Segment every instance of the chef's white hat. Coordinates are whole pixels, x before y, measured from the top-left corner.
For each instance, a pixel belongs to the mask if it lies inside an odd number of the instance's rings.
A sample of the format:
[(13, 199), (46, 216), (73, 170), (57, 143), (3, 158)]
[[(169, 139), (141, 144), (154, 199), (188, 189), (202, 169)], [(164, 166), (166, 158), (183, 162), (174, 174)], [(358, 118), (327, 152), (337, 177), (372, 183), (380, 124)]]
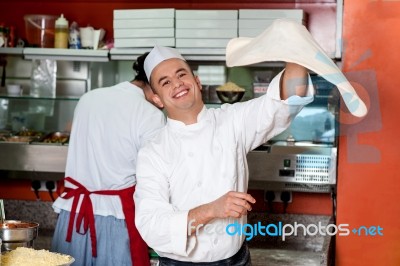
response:
[(337, 86), (348, 109), (354, 116), (361, 117), (366, 115), (367, 109), (364, 103), (359, 97), (352, 86), (340, 70), (319, 45), (304, 26), (294, 21), (282, 19), (278, 19), (262, 33), (256, 37), (252, 38), (242, 37), (232, 39), (228, 44), (226, 50), (226, 62), (228, 67), (247, 65), (269, 61), (278, 61), (293, 62), (302, 65), (318, 74), (328, 81)]
[(177, 50), (173, 48), (160, 46), (156, 45), (151, 51), (146, 58), (144, 62), (144, 70), (146, 74), (148, 81), (150, 81), (150, 77), (153, 70), (159, 63), (168, 59), (175, 58), (181, 59), (185, 61), (185, 60), (182, 56)]

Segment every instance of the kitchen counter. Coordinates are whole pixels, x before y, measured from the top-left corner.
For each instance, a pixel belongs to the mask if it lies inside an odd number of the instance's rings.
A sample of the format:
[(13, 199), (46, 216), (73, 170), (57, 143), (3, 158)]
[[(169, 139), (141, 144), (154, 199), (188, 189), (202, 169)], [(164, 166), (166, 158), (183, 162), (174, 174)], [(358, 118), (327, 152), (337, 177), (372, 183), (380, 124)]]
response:
[(324, 265), (319, 254), (315, 252), (309, 251), (283, 250), (285, 249), (257, 249), (251, 248), (250, 251), (252, 263), (252, 266), (283, 266), (317, 266)]
[[(307, 251), (284, 250), (280, 249), (270, 249), (254, 248), (250, 248), (250, 253), (252, 262), (252, 266), (283, 266), (281, 265), (290, 266), (321, 266), (320, 256), (318, 253)], [(51, 245), (51, 241), (53, 232), (48, 230), (43, 230), (39, 232), (39, 236), (34, 242), (34, 248), (39, 250), (40, 249), (44, 249), (49, 250)], [(156, 259), (152, 259), (154, 265), (156, 265)]]
[[(326, 265), (326, 261), (324, 261), (324, 258), (320, 253), (312, 251), (296, 250), (275, 249), (257, 248), (250, 248), (250, 253), (252, 262), (252, 266), (283, 266), (315, 266)], [(50, 250), (51, 242), (53, 231), (49, 230), (43, 230), (39, 232), (39, 236), (34, 242), (34, 249), (43, 249)], [(156, 260), (152, 258), (153, 264), (156, 265)]]
[[(309, 266), (318, 265), (322, 265), (327, 266), (332, 265), (334, 244), (334, 237), (317, 235), (311, 236), (305, 236), (301, 233), (296, 236), (288, 236), (284, 241), (278, 236), (262, 236), (258, 235), (248, 242), (253, 266), (278, 266), (282, 265), (289, 266), (293, 265), (300, 266), (305, 265)], [(38, 237), (34, 242), (34, 249), (44, 249), (49, 250), (51, 246), (51, 242), (56, 222), (57, 214), (53, 211), (51, 202), (10, 200), (6, 200), (5, 205), (6, 217), (11, 219), (40, 222)], [(263, 212), (250, 212), (248, 218), (248, 224), (255, 224), (260, 222), (264, 225), (281, 223), (286, 224), (300, 223), (305, 225), (321, 223), (323, 226), (332, 223), (331, 217), (323, 215), (280, 214), (271, 214)]]

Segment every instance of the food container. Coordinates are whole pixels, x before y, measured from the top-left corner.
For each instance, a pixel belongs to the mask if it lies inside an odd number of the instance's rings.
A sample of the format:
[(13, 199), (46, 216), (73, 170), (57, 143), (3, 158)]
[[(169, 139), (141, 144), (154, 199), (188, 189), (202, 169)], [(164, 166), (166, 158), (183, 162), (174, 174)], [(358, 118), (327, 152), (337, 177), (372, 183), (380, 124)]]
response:
[(2, 240), (2, 251), (14, 250), (18, 247), (32, 247), (33, 245), (34, 239), (36, 239), (38, 235), (38, 230), (39, 224), (34, 222), (29, 222), (14, 220), (5, 220), (0, 226), (0, 237)]
[(216, 88), (216, 92), (218, 97), (221, 101), (223, 103), (235, 103), (240, 101), (244, 95), (245, 94), (245, 90), (234, 83), (232, 82), (228, 82)]
[(48, 251), (44, 249), (36, 250), (32, 248), (23, 247), (19, 247), (14, 250), (3, 252), (3, 256), (0, 265), (9, 266), (22, 265), (20, 266), (41, 265), (48, 265), (67, 266), (71, 265), (76, 260), (72, 256), (65, 254), (57, 253)]
[(36, 144), (49, 144), (58, 145), (67, 144), (69, 140), (70, 134), (69, 132), (54, 132), (44, 136), (36, 141), (33, 142)]
[(22, 89), (21, 85), (17, 84), (9, 84), (6, 86), (7, 92), (7, 94), (10, 96), (18, 96), (22, 95)]
[(22, 143), (26, 144), (31, 142), (38, 138), (37, 137), (29, 136), (17, 136), (13, 135), (15, 136), (10, 136), (0, 137), (0, 141), (2, 142), (13, 143)]
[(221, 91), (217, 90), (217, 95), (221, 102), (226, 103), (234, 103), (239, 102), (242, 98), (245, 92), (246, 91)]
[(28, 42), (30, 46), (45, 48), (54, 48), (55, 26), (55, 22), (57, 18), (56, 16), (48, 15), (25, 15), (24, 18), (25, 22), (26, 36)]

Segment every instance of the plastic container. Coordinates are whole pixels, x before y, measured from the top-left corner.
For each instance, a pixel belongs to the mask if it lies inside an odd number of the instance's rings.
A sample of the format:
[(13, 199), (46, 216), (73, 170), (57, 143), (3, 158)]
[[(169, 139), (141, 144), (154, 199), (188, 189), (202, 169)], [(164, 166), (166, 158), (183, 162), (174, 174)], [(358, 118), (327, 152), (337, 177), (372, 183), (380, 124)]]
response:
[(25, 22), (26, 36), (28, 42), (30, 46), (34, 47), (49, 48), (54, 48), (55, 26), (55, 22), (57, 18), (56, 16), (48, 15), (25, 15), (24, 18)]
[(22, 95), (22, 90), (21, 85), (17, 84), (7, 84), (6, 88), (7, 90), (7, 94), (11, 96), (18, 96)]
[(69, 30), (68, 26), (68, 22), (64, 17), (62, 13), (61, 15), (55, 22), (55, 39), (54, 48), (62, 48), (66, 49), (68, 48)]

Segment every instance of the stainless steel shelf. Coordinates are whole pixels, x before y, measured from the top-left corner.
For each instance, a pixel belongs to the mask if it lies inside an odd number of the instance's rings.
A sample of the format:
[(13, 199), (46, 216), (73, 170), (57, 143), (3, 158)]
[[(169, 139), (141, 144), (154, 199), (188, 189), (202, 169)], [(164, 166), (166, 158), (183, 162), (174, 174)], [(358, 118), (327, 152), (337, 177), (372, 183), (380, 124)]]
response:
[(25, 59), (51, 59), (55, 60), (76, 61), (80, 61), (101, 62), (105, 62), (109, 61), (109, 50), (100, 50), (78, 49), (65, 49), (43, 48), (23, 48), (23, 54)]
[(36, 97), (28, 95), (22, 94), (24, 95), (9, 95), (5, 93), (1, 93), (1, 89), (0, 91), (0, 99), (4, 99), (23, 100), (42, 100), (61, 101), (78, 101), (80, 97), (72, 96), (66, 96), (48, 97), (44, 96)]
[[(180, 53), (189, 61), (225, 61), (225, 49), (215, 48), (177, 48)], [(112, 48), (110, 51), (110, 56), (111, 60), (135, 60), (139, 56), (146, 52), (150, 52), (151, 48), (131, 48), (133, 49)]]
[[(132, 61), (144, 53), (149, 52), (152, 48), (113, 48), (110, 50), (100, 50), (78, 49), (65, 49), (43, 48), (0, 48), (0, 54), (22, 56), (26, 59), (49, 59), (69, 61), (103, 62), (106, 62), (112, 60), (120, 60), (122, 61), (127, 60)], [(180, 53), (189, 61), (204, 61), (225, 62), (226, 58), (225, 53), (225, 49), (221, 48), (177, 48)], [(266, 62), (255, 64), (258, 66), (270, 66), (281, 65), (284, 63), (278, 62)], [(336, 55), (330, 55), (330, 57), (334, 59)]]
[(21, 55), (22, 57), (23, 53), (23, 48), (19, 48), (5, 47), (1, 47), (0, 50), (0, 54), (11, 55)]

